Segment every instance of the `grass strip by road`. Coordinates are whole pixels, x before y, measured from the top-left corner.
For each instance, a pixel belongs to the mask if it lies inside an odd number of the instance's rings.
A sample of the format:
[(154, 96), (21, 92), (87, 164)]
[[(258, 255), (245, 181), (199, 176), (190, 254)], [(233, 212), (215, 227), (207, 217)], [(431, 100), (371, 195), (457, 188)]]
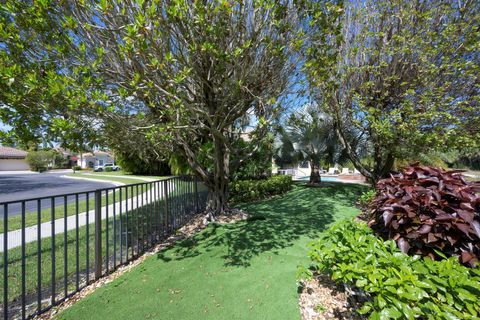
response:
[(331, 223), (339, 219), (355, 216), (360, 211), (354, 206), (358, 196), (369, 187), (351, 184), (322, 183), (319, 188), (298, 187), (282, 197), (240, 206), (252, 215), (249, 220), (221, 226), (213, 224), (195, 236), (177, 243), (168, 249), (148, 258), (136, 268), (102, 287), (56, 316), (57, 319), (120, 319), (128, 315), (128, 319), (211, 319), (265, 319), (300, 319), (296, 278), (297, 265), (308, 264), (307, 243), (316, 238)]
[[(8, 219), (8, 231), (11, 231), (20, 229), (22, 225), (22, 218), (20, 214), (18, 215), (10, 216)], [(32, 226), (37, 224), (38, 214), (36, 211), (28, 211), (25, 215), (25, 226), (27, 227)], [(141, 183), (146, 181), (141, 180), (112, 178), (101, 178), (106, 181), (111, 181), (120, 182), (128, 184)], [(51, 221), (51, 208), (41, 209), (40, 215), (41, 217), (41, 223)], [(76, 205), (74, 201), (67, 204), (67, 217), (76, 214)], [(87, 203), (86, 198), (82, 200), (79, 200), (78, 207), (78, 212), (81, 213), (86, 211), (87, 207)], [(63, 218), (64, 204), (55, 206), (55, 210), (57, 218)], [(89, 210), (93, 210), (94, 202), (93, 193), (91, 193), (89, 200)], [(4, 233), (3, 216), (0, 219), (0, 233)], [(132, 194), (129, 189), (128, 198), (136, 196), (136, 189), (135, 188)], [(117, 190), (115, 196), (118, 202), (120, 196), (120, 191)], [(125, 199), (126, 193), (124, 187), (122, 190), (122, 199)], [(102, 203), (105, 203), (106, 197), (102, 195)], [(113, 198), (113, 194), (109, 195), (109, 199), (111, 202)], [(150, 189), (147, 185), (145, 190)], [(71, 195), (70, 199), (73, 199)]]
[[(96, 176), (123, 176), (128, 179), (145, 179), (143, 178), (152, 179), (159, 179), (157, 180), (169, 178), (172, 176), (163, 176), (141, 175), (135, 175), (128, 173), (124, 171), (96, 172), (83, 170), (81, 171), (77, 171), (74, 175), (81, 174), (79, 175)], [(71, 174), (66, 174), (69, 175), (73, 175)]]
[[(84, 273), (81, 282), (85, 280), (85, 272), (87, 268), (87, 247), (90, 273), (94, 270), (94, 249), (95, 242), (94, 223), (88, 225), (89, 229), (87, 246), (87, 226), (79, 227), (78, 232), (78, 254), (79, 272)], [(18, 300), (21, 294), (21, 284), (22, 260), (21, 247), (8, 250), (8, 301)], [(26, 270), (26, 293), (31, 295), (37, 292), (38, 284), (38, 242), (37, 241), (26, 244), (25, 266)], [(75, 287), (77, 245), (76, 230), (69, 230), (67, 234), (66, 250), (68, 287), (68, 291), (72, 292)], [(43, 290), (51, 288), (52, 276), (52, 238), (43, 238), (41, 242), (41, 286)], [(55, 258), (55, 278), (57, 283), (56, 292), (63, 292), (65, 249), (64, 234), (57, 234), (55, 238), (54, 252)], [(137, 220), (145, 229), (147, 213), (154, 205), (147, 205), (141, 208), (129, 211), (129, 225), (132, 229), (132, 224), (136, 226)], [(113, 218), (109, 218), (108, 224), (103, 224), (102, 230), (103, 245), (102, 249), (104, 257), (106, 253), (106, 227), (109, 231), (109, 255), (113, 255), (114, 249), (114, 233)], [(120, 216), (117, 212), (117, 224), (116, 228), (117, 238), (117, 264), (120, 260)], [(123, 230), (123, 262), (126, 258), (126, 230)], [(125, 211), (122, 215), (122, 227), (125, 228)], [(3, 301), (3, 290), (0, 294), (0, 301)], [(131, 257), (131, 241), (128, 252)], [(4, 283), (2, 276), (0, 283), (3, 288)], [(0, 270), (3, 269), (3, 260), (0, 264)], [(127, 233), (132, 237), (132, 230)], [(157, 205), (162, 205), (159, 201)]]

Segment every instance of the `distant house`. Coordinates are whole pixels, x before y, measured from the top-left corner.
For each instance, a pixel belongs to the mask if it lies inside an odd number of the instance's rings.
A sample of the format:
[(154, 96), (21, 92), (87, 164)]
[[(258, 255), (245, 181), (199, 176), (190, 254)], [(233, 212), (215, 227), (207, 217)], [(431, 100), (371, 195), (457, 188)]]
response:
[(25, 170), (29, 170), (29, 166), (25, 159), (28, 152), (10, 147), (0, 146), (0, 171), (12, 171)]
[(282, 174), (291, 175), (297, 178), (300, 177), (310, 176), (311, 171), (310, 162), (308, 161), (302, 161), (295, 164), (288, 164), (284, 165), (280, 168), (276, 169), (277, 173)]
[(103, 151), (94, 151), (96, 152), (91, 152), (82, 154), (79, 160), (77, 159), (78, 162), (81, 168), (85, 169), (86, 168), (92, 168), (95, 166), (99, 165), (103, 165), (107, 163), (113, 163), (114, 161), (113, 155), (111, 153)]

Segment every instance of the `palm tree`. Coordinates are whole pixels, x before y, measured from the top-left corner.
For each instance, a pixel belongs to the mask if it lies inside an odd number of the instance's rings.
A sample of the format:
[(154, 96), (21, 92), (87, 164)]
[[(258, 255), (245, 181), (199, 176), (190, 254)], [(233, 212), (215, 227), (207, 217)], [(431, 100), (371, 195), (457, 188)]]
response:
[(285, 128), (279, 129), (281, 145), (278, 152), (282, 155), (287, 155), (298, 161), (308, 160), (310, 162), (311, 172), (309, 182), (311, 184), (317, 184), (321, 182), (320, 169), (320, 164), (324, 162), (332, 164), (343, 160), (343, 148), (338, 140), (332, 119), (324, 113), (320, 112), (316, 106), (309, 104), (297, 112), (292, 114), (286, 122)]

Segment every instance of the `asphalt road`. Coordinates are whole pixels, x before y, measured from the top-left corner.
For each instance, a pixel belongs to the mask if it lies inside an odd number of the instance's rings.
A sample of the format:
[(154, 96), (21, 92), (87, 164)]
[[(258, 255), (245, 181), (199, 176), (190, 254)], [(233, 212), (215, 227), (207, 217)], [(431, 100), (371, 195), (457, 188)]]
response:
[[(16, 174), (0, 175), (0, 203), (20, 200), (66, 194), (87, 191), (92, 191), (96, 189), (111, 187), (114, 185), (107, 182), (99, 182), (75, 179), (71, 179), (60, 177), (66, 173), (43, 173), (41, 174)], [(8, 215), (11, 216), (21, 214), (21, 203), (8, 204)], [(37, 201), (28, 201), (25, 203), (26, 211), (37, 211)], [(45, 209), (50, 207), (51, 203), (50, 199), (41, 201), (41, 209)], [(64, 203), (64, 197), (57, 197), (55, 200), (55, 205), (60, 205)], [(67, 203), (74, 202), (76, 197), (67, 197)], [(79, 200), (85, 199), (85, 194), (79, 196)], [(0, 214), (4, 215), (3, 205), (0, 209)]]

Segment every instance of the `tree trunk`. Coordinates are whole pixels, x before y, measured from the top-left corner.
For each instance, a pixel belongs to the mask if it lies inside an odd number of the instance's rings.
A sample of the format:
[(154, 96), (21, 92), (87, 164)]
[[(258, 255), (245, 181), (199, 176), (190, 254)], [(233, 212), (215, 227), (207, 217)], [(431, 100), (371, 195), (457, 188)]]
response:
[(310, 161), (311, 171), (310, 177), (309, 184), (320, 184), (321, 180), (320, 169), (320, 165), (318, 161), (312, 160)]
[(223, 141), (214, 135), (214, 165), (213, 176), (210, 183), (208, 184), (209, 192), (207, 207), (207, 211), (212, 215), (224, 213), (227, 207), (229, 192), (229, 160), (230, 152)]

